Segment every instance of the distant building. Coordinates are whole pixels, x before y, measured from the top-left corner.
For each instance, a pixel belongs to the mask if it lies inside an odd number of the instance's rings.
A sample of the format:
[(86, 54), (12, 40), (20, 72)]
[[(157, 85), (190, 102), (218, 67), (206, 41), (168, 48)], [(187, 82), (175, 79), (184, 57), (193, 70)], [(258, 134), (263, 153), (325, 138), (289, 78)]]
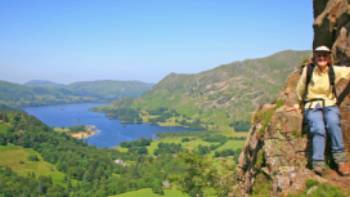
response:
[(163, 188), (168, 189), (172, 186), (171, 185), (169, 181), (170, 180), (164, 180), (162, 183)]
[(114, 163), (119, 165), (124, 166), (126, 165), (124, 161), (120, 159), (116, 159), (115, 161), (114, 159)]

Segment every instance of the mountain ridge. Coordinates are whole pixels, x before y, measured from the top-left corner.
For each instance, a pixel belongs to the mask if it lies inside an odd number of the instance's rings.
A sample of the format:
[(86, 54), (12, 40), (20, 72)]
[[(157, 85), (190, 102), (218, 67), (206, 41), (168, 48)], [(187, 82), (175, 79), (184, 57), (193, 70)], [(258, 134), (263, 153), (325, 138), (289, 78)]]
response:
[(0, 90), (2, 93), (0, 96), (0, 103), (18, 107), (28, 106), (71, 103), (88, 102), (102, 102), (109, 101), (113, 99), (119, 99), (123, 97), (138, 97), (151, 88), (154, 84), (150, 84), (136, 81), (116, 81), (111, 80), (95, 81), (87, 81), (75, 83), (71, 85), (66, 85), (44, 80), (31, 80), (24, 84), (21, 84), (0, 80)]

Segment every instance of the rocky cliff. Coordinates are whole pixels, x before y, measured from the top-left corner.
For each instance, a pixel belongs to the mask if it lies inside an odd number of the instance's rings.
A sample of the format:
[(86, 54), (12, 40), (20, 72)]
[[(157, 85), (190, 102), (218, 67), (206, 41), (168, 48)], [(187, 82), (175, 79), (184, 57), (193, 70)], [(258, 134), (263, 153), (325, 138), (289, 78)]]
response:
[[(328, 184), (338, 188), (343, 192), (349, 194), (348, 186), (350, 183), (350, 178), (339, 177), (335, 172), (324, 177), (320, 177), (313, 173), (308, 167), (309, 150), (308, 143), (308, 135), (302, 131), (302, 114), (290, 110), (290, 107), (297, 103), (295, 92), (295, 87), (300, 75), (300, 71), (296, 70), (289, 77), (284, 88), (279, 95), (275, 102), (271, 104), (266, 104), (259, 107), (252, 118), (253, 124), (248, 138), (240, 156), (238, 171), (239, 183), (236, 189), (236, 195), (243, 196), (247, 196), (256, 194), (263, 190), (270, 196), (284, 196), (306, 192), (310, 195), (318, 188), (306, 188), (306, 183), (310, 180)], [(314, 39), (313, 46), (326, 45), (332, 49), (334, 56), (335, 63), (341, 65), (350, 66), (350, 39), (349, 35), (350, 25), (350, 5), (348, 0), (314, 0)], [(347, 95), (341, 106), (342, 125), (346, 147), (348, 152), (350, 149), (350, 99)], [(347, 86), (348, 81), (344, 81), (337, 84), (338, 93)]]

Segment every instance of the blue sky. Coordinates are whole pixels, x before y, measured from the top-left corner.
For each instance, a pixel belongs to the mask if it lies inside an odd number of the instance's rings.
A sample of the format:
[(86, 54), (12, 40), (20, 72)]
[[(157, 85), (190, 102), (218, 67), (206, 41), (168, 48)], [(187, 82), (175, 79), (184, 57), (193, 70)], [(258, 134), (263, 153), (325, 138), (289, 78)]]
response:
[(64, 83), (76, 81), (108, 79), (123, 80), (138, 80), (155, 83), (171, 72), (182, 73), (194, 73), (213, 68), (221, 64), (228, 63), (233, 61), (265, 56), (281, 50), (290, 49), (302, 50), (311, 49), (313, 33), (312, 28), (312, 1), (306, 0), (285, 1), (279, 0), (243, 0), (239, 1), (227, 0), (181, 0), (157, 1), (149, 0), (145, 1), (127, 0), (73, 0), (28, 1), (24, 0), (0, 0), (0, 80), (4, 80), (22, 83), (32, 79), (41, 79)]

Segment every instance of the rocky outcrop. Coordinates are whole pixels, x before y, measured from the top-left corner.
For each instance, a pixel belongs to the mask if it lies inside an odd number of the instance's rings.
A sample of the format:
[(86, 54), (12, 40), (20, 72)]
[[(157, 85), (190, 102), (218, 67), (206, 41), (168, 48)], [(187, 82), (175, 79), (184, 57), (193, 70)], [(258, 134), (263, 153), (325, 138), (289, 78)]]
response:
[(304, 189), (306, 179), (313, 178), (322, 181), (324, 181), (307, 168), (308, 160), (308, 136), (302, 132), (302, 116), (299, 112), (290, 110), (297, 101), (295, 93), (296, 82), (299, 77), (299, 72), (295, 71), (289, 78), (283, 92), (279, 96), (275, 103), (262, 105), (253, 116), (254, 125), (251, 129), (249, 137), (240, 156), (239, 161), (238, 177), (240, 177), (240, 192), (247, 195), (254, 190), (254, 179), (261, 174), (266, 177), (266, 181), (271, 183), (271, 194), (277, 196)]
[[(350, 0), (331, 0), (327, 1), (323, 0), (314, 0), (314, 18), (315, 16), (314, 30), (315, 34), (313, 46), (318, 46), (324, 44), (331, 48), (334, 55), (334, 62), (339, 65), (350, 66)], [(341, 107), (342, 115), (343, 118), (342, 122), (342, 126), (345, 132), (344, 133), (345, 143), (347, 150), (350, 150), (350, 123), (349, 119), (350, 115), (350, 97), (346, 97)], [(338, 86), (338, 92), (346, 88), (350, 88), (348, 81), (342, 81)]]
[[(310, 179), (333, 184), (339, 186), (350, 185), (350, 179), (341, 177), (334, 173), (330, 176), (320, 177), (315, 174), (308, 168), (309, 158), (309, 139), (308, 134), (303, 132), (303, 118), (301, 113), (290, 109), (297, 102), (295, 88), (300, 75), (300, 71), (296, 69), (289, 77), (283, 90), (274, 103), (260, 106), (255, 113), (253, 117), (253, 125), (245, 145), (241, 153), (237, 172), (239, 177), (238, 192), (239, 196), (248, 196), (258, 189), (257, 180), (263, 180), (264, 184), (269, 190), (269, 195), (274, 196), (286, 196), (291, 193), (296, 193), (305, 189), (305, 182)], [(332, 49), (334, 56), (335, 64), (350, 66), (350, 39), (349, 35), (350, 25), (350, 3), (346, 0), (314, 0), (314, 30), (315, 34), (313, 46), (326, 45)], [(342, 124), (345, 141), (347, 150), (350, 150), (350, 100), (348, 95), (341, 106)], [(338, 92), (343, 89), (348, 85), (348, 81), (344, 81), (337, 85)]]

